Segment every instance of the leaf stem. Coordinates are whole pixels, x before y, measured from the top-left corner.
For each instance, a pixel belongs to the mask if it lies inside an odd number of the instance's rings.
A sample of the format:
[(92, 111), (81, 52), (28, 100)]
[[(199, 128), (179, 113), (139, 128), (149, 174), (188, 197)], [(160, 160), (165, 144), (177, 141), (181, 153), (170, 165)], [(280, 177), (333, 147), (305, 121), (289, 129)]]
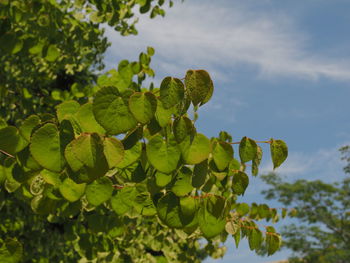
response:
[(5, 151), (0, 149), (0, 152), (12, 158), (16, 158), (14, 156), (10, 154)]
[(119, 190), (124, 188), (126, 186), (118, 185), (112, 185), (113, 187), (114, 188)]
[[(265, 141), (257, 141), (255, 140), (256, 143), (266, 143), (270, 144), (271, 142), (271, 140)], [(240, 144), (240, 142), (231, 142), (228, 144)]]

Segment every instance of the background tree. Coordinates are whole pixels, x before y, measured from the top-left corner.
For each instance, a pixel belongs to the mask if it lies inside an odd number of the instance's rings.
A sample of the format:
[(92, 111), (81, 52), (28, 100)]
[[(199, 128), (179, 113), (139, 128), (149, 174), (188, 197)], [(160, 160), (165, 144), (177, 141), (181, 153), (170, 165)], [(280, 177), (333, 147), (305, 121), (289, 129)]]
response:
[[(262, 176), (263, 180), (272, 187), (268, 190), (263, 192), (267, 199), (276, 199), (286, 206), (291, 206), (297, 209), (296, 217), (301, 223), (292, 224), (285, 227), (282, 231), (284, 239), (283, 245), (295, 252), (294, 256), (290, 258), (290, 262), (297, 262), (314, 263), (318, 262), (337, 263), (342, 263), (349, 262), (350, 256), (350, 179), (348, 176), (340, 182), (330, 184), (317, 180), (313, 181), (303, 180), (298, 180), (292, 183), (283, 182), (280, 177), (275, 174)], [(341, 148), (343, 159), (347, 161), (347, 165), (344, 169), (345, 173), (349, 174), (349, 146)]]
[[(164, 15), (163, 0), (113, 0), (101, 1), (91, 0), (67, 1), (44, 0), (14, 1), (0, 0), (0, 74), (1, 78), (0, 127), (0, 223), (0, 257), (3, 262), (131, 262), (199, 262), (207, 256), (220, 257), (226, 252), (223, 243), (229, 234), (234, 235), (237, 246), (241, 238), (248, 237), (251, 250), (257, 250), (264, 242), (270, 255), (280, 247), (280, 236), (272, 226), (261, 232), (257, 220), (278, 220), (277, 211), (265, 205), (240, 203), (238, 199), (245, 191), (249, 183), (246, 167), (251, 164), (253, 176), (257, 174), (263, 151), (255, 141), (246, 137), (235, 143), (227, 132), (222, 132), (215, 138), (210, 139), (196, 131), (195, 124), (198, 108), (210, 100), (214, 87), (209, 74), (203, 70), (188, 70), (183, 80), (166, 76), (158, 88), (152, 83), (145, 87), (145, 76), (155, 76), (150, 64), (154, 49), (149, 47), (135, 62), (121, 61), (118, 68), (102, 74), (104, 52), (109, 45), (100, 26), (105, 22), (123, 35), (136, 33), (134, 16), (136, 8), (152, 17)], [(274, 166), (278, 167), (287, 158), (287, 146), (282, 140), (263, 141), (269, 145)], [(233, 157), (233, 146), (237, 143), (240, 161)], [(198, 241), (207, 238), (207, 244)], [(195, 117), (190, 119), (191, 110)]]

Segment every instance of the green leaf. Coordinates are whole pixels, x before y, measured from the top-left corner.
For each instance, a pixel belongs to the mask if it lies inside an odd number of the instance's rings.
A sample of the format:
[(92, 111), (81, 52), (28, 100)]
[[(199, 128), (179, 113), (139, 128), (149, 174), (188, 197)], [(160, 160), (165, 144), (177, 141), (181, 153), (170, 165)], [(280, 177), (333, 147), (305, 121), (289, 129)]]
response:
[[(222, 171), (219, 170), (216, 165), (214, 161), (212, 159), (210, 162), (209, 160), (209, 165), (210, 173), (216, 177), (217, 179), (217, 181), (222, 181), (226, 178), (228, 174), (228, 170), (226, 169)], [(226, 183), (226, 180), (225, 181)]]
[(282, 208), (282, 211), (281, 214), (283, 220), (287, 215), (287, 211), (288, 211), (286, 208)]
[(79, 160), (81, 162), (88, 167), (96, 169), (101, 171), (98, 175), (103, 175), (108, 169), (108, 164), (106, 159), (104, 155), (104, 150), (103, 143), (99, 135), (95, 134), (84, 134), (75, 139), (72, 145), (73, 151), (75, 155)]
[(240, 203), (236, 205), (236, 211), (240, 216), (244, 216), (248, 214), (250, 210), (250, 208), (248, 204), (246, 203)]
[(0, 129), (4, 128), (8, 126), (6, 121), (2, 118), (0, 116)]
[(159, 172), (158, 171), (155, 175), (156, 183), (156, 185), (160, 187), (164, 187), (170, 183), (172, 179), (172, 174), (167, 174)]
[(1, 262), (4, 263), (18, 263), (22, 260), (23, 252), (23, 247), (21, 243), (17, 241), (17, 239), (6, 238), (4, 242), (0, 239), (0, 254)]
[(23, 41), (20, 39), (19, 38), (13, 48), (11, 53), (14, 54), (15, 54), (22, 50), (23, 46)]
[(173, 127), (173, 131), (175, 138), (178, 143), (181, 143), (185, 138), (193, 133), (195, 129), (193, 125), (191, 120), (185, 116), (182, 116), (174, 120)]
[(37, 55), (41, 54), (39, 55), (41, 55), (43, 48), (45, 44), (46, 43), (42, 42), (39, 41), (38, 43), (30, 48), (28, 49), (30, 50), (28, 50), (30, 54)]
[(25, 138), (29, 143), (32, 133), (33, 129), (41, 123), (40, 118), (36, 115), (31, 115), (23, 121), (23, 122), (19, 129), (20, 132), (24, 139)]
[(90, 229), (95, 233), (98, 233), (103, 232), (103, 233), (108, 235), (113, 238), (120, 236), (122, 236), (125, 230), (124, 224), (123, 223), (121, 219), (115, 215), (110, 215), (108, 216), (99, 214), (95, 213), (97, 214), (92, 214), (87, 216), (87, 220), (89, 228)]
[(257, 176), (258, 174), (258, 170), (259, 172), (258, 168), (260, 164), (262, 158), (262, 154), (263, 154), (262, 150), (260, 146), (258, 146), (257, 151), (257, 153), (252, 162), (252, 175)]
[(34, 212), (38, 214), (45, 215), (47, 215), (53, 212), (55, 208), (55, 201), (51, 199), (46, 196), (40, 195), (36, 195), (31, 201), (31, 207)]
[(228, 133), (225, 131), (220, 131), (219, 136), (219, 140), (222, 141), (231, 143), (232, 141), (232, 136)]
[(188, 197), (181, 197), (180, 200), (180, 209), (181, 213), (180, 214), (181, 220), (183, 225), (187, 228), (197, 227), (198, 222), (196, 216), (197, 216), (198, 204), (198, 199), (196, 199), (191, 196), (186, 196)]
[(147, 49), (147, 53), (149, 56), (153, 56), (155, 52), (155, 51), (153, 47), (148, 46)]
[(241, 238), (241, 230), (239, 229), (233, 236), (233, 237), (235, 241), (236, 248), (238, 248)]
[(255, 141), (249, 138), (245, 137), (243, 137), (239, 145), (239, 152), (240, 158), (242, 163), (245, 163), (254, 159), (257, 153), (257, 145)]
[(134, 187), (129, 187), (127, 186), (118, 191), (118, 193), (111, 198), (111, 204), (112, 208), (117, 214), (122, 215), (123, 215), (129, 211), (133, 207), (135, 199), (138, 193), (136, 188)]
[(72, 145), (73, 152), (79, 161), (83, 163), (85, 165), (91, 168), (95, 166), (98, 158), (97, 147), (98, 142), (90, 135), (92, 134), (84, 134), (75, 139)]
[(50, 62), (52, 62), (56, 61), (59, 56), (61, 55), (59, 49), (54, 45), (50, 45), (47, 50), (46, 60)]
[(71, 202), (74, 202), (80, 199), (84, 193), (85, 191), (86, 184), (85, 183), (81, 184), (77, 184), (72, 180), (70, 178), (66, 178), (63, 182), (59, 187), (59, 190), (63, 197), (67, 200)]
[(59, 172), (63, 169), (65, 162), (63, 155), (63, 148), (62, 150), (60, 135), (56, 125), (51, 123), (48, 123), (43, 126), (37, 130), (35, 132), (32, 136), (31, 140), (30, 151), (34, 159), (43, 167), (54, 172)]
[(225, 204), (225, 198), (215, 195), (211, 195), (206, 199), (205, 203), (207, 211), (214, 216), (218, 218), (223, 216)]
[(249, 217), (252, 219), (257, 219), (258, 217), (258, 205), (256, 203), (252, 203), (250, 209), (249, 213)]
[(180, 79), (169, 77), (165, 77), (167, 78), (164, 78), (160, 86), (160, 99), (165, 109), (168, 109), (176, 105), (182, 101), (184, 97), (184, 85)]
[(281, 239), (280, 235), (277, 234), (272, 232), (267, 232), (266, 235), (266, 242), (268, 253), (268, 255), (272, 255), (273, 254), (280, 248), (281, 244)]
[(256, 250), (260, 248), (262, 244), (263, 240), (263, 238), (262, 234), (260, 230), (256, 228), (254, 228), (250, 230), (248, 239), (249, 243), (250, 250)]
[(97, 206), (105, 202), (111, 198), (113, 190), (113, 188), (111, 180), (106, 177), (103, 177), (96, 180), (90, 184), (86, 186), (86, 197), (89, 203), (95, 206)]
[(79, 171), (84, 165), (84, 163), (79, 160), (74, 152), (73, 147), (75, 143), (74, 139), (73, 141), (68, 144), (65, 149), (64, 155), (67, 162), (71, 169), (75, 172)]
[(204, 237), (208, 239), (208, 240), (213, 238), (220, 234), (225, 228), (226, 223), (226, 219), (222, 216), (221, 215), (222, 211), (219, 211), (224, 208), (218, 203), (214, 202), (214, 206), (213, 203), (210, 208), (209, 208), (207, 204), (208, 202), (209, 201), (205, 200), (205, 206), (200, 207), (198, 214), (199, 225), (200, 229), (203, 234)]
[(28, 144), (19, 133), (18, 129), (16, 127), (12, 126), (7, 126), (7, 127), (0, 129), (0, 150), (4, 151), (6, 153), (13, 155), (25, 148)]
[(16, 191), (21, 185), (19, 182), (14, 179), (11, 173), (12, 172), (10, 172), (6, 174), (7, 176), (6, 181), (5, 179), (5, 183), (4, 185), (7, 192), (12, 193)]
[(232, 181), (232, 189), (235, 194), (239, 195), (243, 195), (249, 183), (249, 178), (245, 173), (241, 171), (237, 171), (233, 176)]
[(233, 150), (232, 146), (228, 143), (219, 141), (214, 142), (214, 143), (212, 155), (213, 155), (213, 159), (217, 167), (220, 171), (224, 170), (229, 164), (233, 157)]
[(63, 120), (60, 125), (59, 127), (60, 143), (62, 153), (63, 155), (63, 151), (68, 144), (75, 138), (75, 131), (71, 121), (65, 120)]
[(123, 215), (130, 210), (130, 202), (129, 204), (124, 202), (123, 201), (121, 197), (120, 193), (116, 194), (117, 195), (112, 196), (110, 200), (112, 208), (118, 215)]
[(92, 103), (87, 103), (83, 105), (76, 111), (76, 117), (83, 132), (105, 134), (106, 131), (104, 129), (96, 120), (93, 113), (93, 107)]
[(48, 113), (42, 113), (38, 115), (40, 116), (38, 117), (40, 117), (42, 122), (50, 122), (55, 123), (56, 121), (56, 116), (52, 114)]
[(157, 109), (155, 114), (156, 118), (157, 121), (160, 127), (164, 127), (168, 125), (170, 121), (174, 109), (173, 108), (165, 109), (165, 108), (160, 100), (159, 102), (158, 100), (157, 105)]
[(203, 134), (197, 133), (192, 140), (190, 136), (187, 136), (186, 138), (180, 145), (182, 156), (186, 164), (196, 164), (200, 163), (208, 158), (211, 150), (210, 144), (210, 140), (205, 136)]
[(260, 204), (258, 207), (258, 213), (260, 218), (268, 218), (270, 215), (270, 209), (268, 205), (264, 204)]
[(106, 130), (108, 134), (115, 135), (128, 131), (136, 127), (137, 122), (132, 113), (130, 112), (127, 99), (122, 97), (117, 89), (113, 87), (104, 87), (98, 91), (95, 97), (93, 104), (93, 111), (95, 118), (100, 125)]
[(126, 91), (130, 86), (132, 83), (132, 79), (134, 75), (132, 64), (130, 64), (127, 60), (123, 60), (119, 63), (118, 67), (118, 71), (116, 75), (115, 73), (114, 85), (113, 86), (117, 87), (120, 92)]
[(113, 238), (121, 236), (123, 236), (124, 233), (126, 228), (123, 222), (120, 218), (112, 216), (107, 218), (109, 219), (108, 220), (106, 224), (106, 231), (103, 232), (105, 232), (111, 237)]
[(177, 196), (170, 192), (164, 196), (158, 201), (157, 208), (158, 217), (163, 223), (172, 228), (182, 228), (183, 224), (181, 219), (181, 215), (180, 200)]
[(110, 169), (116, 166), (123, 160), (124, 156), (124, 147), (122, 143), (118, 140), (115, 138), (105, 138), (103, 143), (104, 145), (104, 154), (107, 160)]
[(33, 171), (38, 171), (42, 169), (42, 167), (35, 161), (30, 153), (29, 147), (27, 147), (17, 154), (17, 159), (20, 166), (25, 167)]
[(212, 95), (213, 91), (213, 83), (208, 73), (204, 70), (189, 70), (186, 74), (185, 80), (185, 84), (192, 102), (194, 106), (196, 106), (200, 103), (202, 105), (209, 101)]
[(131, 131), (123, 138), (122, 142), (125, 150), (128, 150), (135, 146), (136, 144), (140, 142), (140, 141), (143, 137), (143, 127), (139, 127)]
[(141, 162), (139, 162), (136, 168), (132, 171), (130, 180), (133, 182), (139, 183), (146, 179), (147, 174), (146, 173), (142, 166)]
[(56, 111), (59, 122), (61, 122), (65, 119), (70, 121), (70, 117), (75, 115), (75, 114), (78, 110), (80, 108), (80, 104), (77, 102), (73, 100), (68, 100), (70, 101), (65, 101), (62, 103), (56, 106)]
[(142, 152), (142, 144), (141, 142), (137, 142), (134, 146), (128, 149), (124, 150), (124, 157), (122, 161), (116, 166), (119, 168), (123, 168), (127, 167), (132, 164), (136, 162), (140, 157)]
[(175, 182), (171, 189), (175, 195), (180, 196), (184, 196), (191, 192), (193, 188), (192, 185), (192, 172), (189, 168), (185, 167), (184, 166), (176, 176)]
[(147, 216), (153, 216), (158, 213), (157, 212), (152, 199), (149, 192), (148, 191), (146, 192), (142, 192), (137, 195), (134, 202), (134, 207), (137, 212), (142, 215)]
[(33, 174), (29, 172), (26, 172), (23, 167), (16, 163), (13, 167), (12, 172), (12, 178), (16, 180), (16, 181), (20, 183), (24, 183), (26, 181), (31, 177), (33, 176)]
[(207, 177), (208, 171), (208, 162), (209, 161), (205, 160), (204, 161), (200, 163), (195, 165), (194, 168), (193, 173), (192, 186), (198, 189), (199, 188), (205, 183)]
[(281, 165), (286, 159), (288, 155), (288, 148), (285, 142), (281, 140), (277, 140), (271, 139), (270, 148), (272, 161), (275, 169)]
[(229, 166), (229, 175), (233, 175), (237, 170), (240, 170), (241, 166), (241, 164), (237, 159), (233, 158), (230, 163)]
[(181, 153), (176, 141), (174, 137), (170, 137), (166, 142), (161, 135), (156, 135), (151, 138), (146, 147), (146, 151), (149, 162), (159, 171), (165, 173), (169, 173), (175, 170), (180, 159)]
[(136, 120), (143, 124), (150, 122), (152, 118), (153, 118), (157, 108), (157, 100), (155, 96), (150, 92), (146, 92), (144, 93), (140, 92), (136, 92), (130, 97), (129, 102), (129, 108), (131, 112), (134, 116)]
[(59, 173), (55, 173), (45, 169), (43, 169), (40, 173), (41, 176), (45, 181), (47, 183), (57, 187), (62, 183), (60, 178), (60, 174)]

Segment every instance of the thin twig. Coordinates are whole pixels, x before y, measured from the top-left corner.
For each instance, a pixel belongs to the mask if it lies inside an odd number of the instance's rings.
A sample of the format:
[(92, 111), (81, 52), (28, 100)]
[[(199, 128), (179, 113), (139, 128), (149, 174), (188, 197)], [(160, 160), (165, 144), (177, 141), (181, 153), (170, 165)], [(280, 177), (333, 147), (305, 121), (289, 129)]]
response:
[(5, 151), (0, 149), (0, 152), (12, 158), (16, 158), (14, 156), (10, 154)]
[[(267, 141), (254, 141), (257, 143), (269, 143), (270, 145), (271, 141), (269, 140)], [(228, 144), (240, 144), (240, 142), (231, 142)]]
[(112, 185), (113, 187), (114, 188), (119, 190), (124, 188), (126, 186), (118, 185)]

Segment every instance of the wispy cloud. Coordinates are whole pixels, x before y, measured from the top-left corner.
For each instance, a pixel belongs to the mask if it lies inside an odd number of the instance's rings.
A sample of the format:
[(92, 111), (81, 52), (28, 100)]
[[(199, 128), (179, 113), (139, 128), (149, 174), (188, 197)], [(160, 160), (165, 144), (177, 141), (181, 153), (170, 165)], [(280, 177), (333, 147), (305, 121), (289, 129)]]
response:
[(183, 4), (178, 4), (169, 11), (164, 19), (160, 18), (155, 20), (141, 19), (138, 25), (139, 35), (135, 37), (121, 38), (111, 30), (106, 31), (113, 44), (110, 51), (114, 56), (135, 58), (135, 54), (144, 50), (147, 45), (155, 46), (156, 50), (155, 64), (161, 73), (183, 76), (185, 68), (206, 68), (217, 78), (225, 80), (225, 75), (232, 70), (236, 70), (236, 65), (256, 68), (261, 76), (267, 77), (276, 76), (289, 76), (312, 79), (323, 77), (339, 80), (350, 80), (350, 59), (344, 59), (325, 57), (320, 54), (313, 54), (310, 47), (307, 34), (302, 32), (295, 24), (292, 17), (271, 11), (253, 11), (241, 2), (235, 1), (217, 4), (216, 1), (187, 1)]
[[(342, 146), (332, 147), (334, 148), (325, 149), (321, 149), (313, 153), (295, 152), (291, 152), (285, 162), (281, 167), (275, 171), (289, 179), (305, 179), (314, 180), (318, 179), (323, 180), (328, 182), (339, 181), (344, 178), (343, 168), (346, 164), (340, 159), (341, 155), (338, 149)], [(272, 171), (272, 166), (271, 162), (265, 162), (261, 170), (261, 174), (267, 173)], [(344, 143), (341, 145), (348, 145), (348, 143)]]

